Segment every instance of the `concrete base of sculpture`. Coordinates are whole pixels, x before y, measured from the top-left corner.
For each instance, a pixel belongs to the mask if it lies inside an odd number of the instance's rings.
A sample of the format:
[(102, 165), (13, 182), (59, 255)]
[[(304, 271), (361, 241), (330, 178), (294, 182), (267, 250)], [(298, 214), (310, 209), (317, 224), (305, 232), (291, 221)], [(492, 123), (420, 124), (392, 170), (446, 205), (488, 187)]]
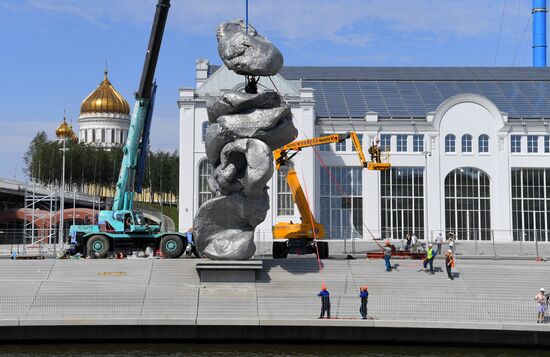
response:
[(263, 269), (263, 261), (259, 260), (237, 261), (224, 261), (202, 260), (194, 265), (200, 278), (201, 283), (252, 283), (256, 282), (258, 272)]

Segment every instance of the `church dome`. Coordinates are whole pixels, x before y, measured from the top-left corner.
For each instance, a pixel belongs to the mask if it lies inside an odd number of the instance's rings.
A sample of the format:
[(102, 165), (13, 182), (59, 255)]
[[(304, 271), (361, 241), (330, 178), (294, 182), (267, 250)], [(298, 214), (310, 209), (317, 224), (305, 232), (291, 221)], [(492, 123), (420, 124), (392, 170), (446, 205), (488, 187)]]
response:
[(59, 126), (55, 131), (56, 137), (61, 140), (65, 139), (69, 139), (75, 142), (79, 141), (75, 134), (71, 125), (70, 125), (66, 122), (66, 118), (64, 117), (62, 122)]
[(108, 72), (104, 71), (104, 79), (96, 89), (96, 90), (89, 95), (82, 103), (80, 112), (81, 114), (92, 113), (112, 113), (129, 115), (130, 111), (129, 104), (115, 88), (113, 87), (108, 78)]

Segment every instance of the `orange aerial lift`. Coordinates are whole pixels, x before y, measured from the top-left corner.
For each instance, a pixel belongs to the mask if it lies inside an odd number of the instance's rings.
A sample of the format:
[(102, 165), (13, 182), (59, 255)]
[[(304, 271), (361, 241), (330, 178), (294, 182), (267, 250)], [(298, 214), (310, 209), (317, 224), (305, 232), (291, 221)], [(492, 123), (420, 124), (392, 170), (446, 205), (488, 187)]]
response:
[(304, 148), (333, 143), (338, 143), (351, 138), (354, 147), (362, 167), (372, 170), (385, 170), (391, 167), (390, 162), (374, 162), (366, 160), (358, 137), (355, 131), (342, 134), (336, 134), (305, 140), (294, 141), (274, 151), (275, 166), (277, 170), (285, 170), (287, 182), (291, 190), (293, 199), (300, 213), (302, 223), (284, 222), (278, 222), (273, 227), (273, 258), (286, 258), (288, 254), (305, 254), (318, 253), (320, 259), (328, 258), (329, 254), (328, 242), (321, 240), (325, 237), (324, 226), (320, 223), (316, 222), (293, 166), (291, 159)]

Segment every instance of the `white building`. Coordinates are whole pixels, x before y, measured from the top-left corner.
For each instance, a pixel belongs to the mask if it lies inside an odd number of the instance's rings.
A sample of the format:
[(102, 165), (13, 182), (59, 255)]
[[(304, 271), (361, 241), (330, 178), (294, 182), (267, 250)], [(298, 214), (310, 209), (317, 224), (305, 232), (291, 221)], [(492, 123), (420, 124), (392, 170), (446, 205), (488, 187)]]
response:
[[(373, 139), (380, 138), (382, 147), (390, 151), (391, 170), (379, 172), (362, 169), (349, 141), (318, 148), (318, 159), (314, 149), (304, 149), (294, 160), (296, 169), (308, 194), (315, 217), (323, 224), (330, 239), (383, 237), (398, 238), (413, 232), (420, 237), (432, 237), (439, 232), (454, 232), (459, 239), (508, 241), (524, 239), (550, 241), (550, 130), (548, 124), (550, 116), (550, 70), (546, 68), (388, 68), (354, 67), (285, 67), (279, 75), (272, 77), (274, 85), (290, 104), (300, 139), (354, 130), (361, 136), (365, 153)], [(200, 204), (211, 196), (205, 179), (210, 171), (205, 159), (204, 136), (208, 123), (205, 105), (207, 96), (215, 96), (226, 90), (244, 88), (243, 77), (235, 74), (224, 67), (212, 66), (205, 60), (198, 60), (196, 68), (196, 88), (181, 88), (178, 103), (180, 110), (180, 231), (190, 227)], [(298, 211), (292, 204), (285, 180), (275, 174), (270, 184), (271, 210), (257, 231), (270, 237), (272, 225), (279, 221), (299, 221)], [(266, 77), (259, 81), (264, 90), (273, 90), (274, 86)]]
[(89, 95), (84, 100), (81, 105), (80, 115), (78, 119), (79, 129), (79, 141), (85, 143), (91, 144), (107, 148), (122, 146), (125, 142), (130, 124), (130, 109), (128, 103), (117, 90), (113, 87), (108, 78), (108, 73), (105, 69), (103, 82)]

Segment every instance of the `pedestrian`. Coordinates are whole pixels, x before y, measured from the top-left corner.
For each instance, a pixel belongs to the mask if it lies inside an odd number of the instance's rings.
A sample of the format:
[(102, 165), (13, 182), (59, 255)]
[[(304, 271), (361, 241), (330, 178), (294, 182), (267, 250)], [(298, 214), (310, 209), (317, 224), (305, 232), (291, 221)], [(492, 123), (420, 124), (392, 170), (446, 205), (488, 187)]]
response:
[(443, 237), (441, 232), (439, 232), (435, 240), (436, 246), (437, 246), (436, 255), (438, 255), (442, 253), (442, 249)]
[(423, 263), (424, 271), (426, 271), (428, 263), (430, 267), (429, 271), (432, 275), (434, 273), (433, 266), (433, 260), (435, 256), (435, 251), (434, 253), (433, 247), (431, 243), (430, 244), (429, 242), (428, 247), (426, 254), (426, 258)]
[(369, 294), (367, 285), (365, 285), (359, 288), (359, 296), (361, 300), (360, 311), (360, 313), (362, 317), (362, 319), (367, 319), (367, 310), (368, 298)]
[(419, 244), (418, 240), (416, 236), (413, 231), (411, 238), (412, 246), (412, 250), (414, 254), (420, 250), (418, 248)]
[(186, 256), (190, 256), (192, 253), (193, 248), (194, 244), (193, 232), (192, 231), (193, 227), (190, 227), (186, 233), (186, 240), (187, 244), (186, 245), (185, 254)]
[(405, 251), (408, 251), (411, 245), (411, 237), (409, 233), (407, 233), (405, 237), (406, 244), (405, 247)]
[(321, 297), (321, 313), (319, 319), (321, 319), (325, 317), (325, 312), (327, 316), (327, 318), (330, 318), (330, 294), (326, 287), (326, 286), (323, 282), (321, 291), (317, 294), (317, 296)]
[(451, 269), (454, 268), (455, 264), (455, 260), (453, 255), (452, 250), (449, 249), (445, 255), (445, 264), (447, 273), (450, 280), (454, 280)]
[(449, 249), (451, 249), (454, 255), (455, 253), (455, 237), (453, 233), (451, 232), (448, 233), (447, 241), (449, 245)]
[(389, 241), (387, 241), (383, 249), (384, 251), (384, 256), (386, 271), (389, 272), (392, 270), (390, 260), (392, 253), (392, 248)]
[(537, 304), (537, 323), (544, 323), (544, 316), (548, 303), (547, 299), (547, 295), (545, 293), (545, 289), (541, 287), (538, 293), (535, 297), (535, 300)]

